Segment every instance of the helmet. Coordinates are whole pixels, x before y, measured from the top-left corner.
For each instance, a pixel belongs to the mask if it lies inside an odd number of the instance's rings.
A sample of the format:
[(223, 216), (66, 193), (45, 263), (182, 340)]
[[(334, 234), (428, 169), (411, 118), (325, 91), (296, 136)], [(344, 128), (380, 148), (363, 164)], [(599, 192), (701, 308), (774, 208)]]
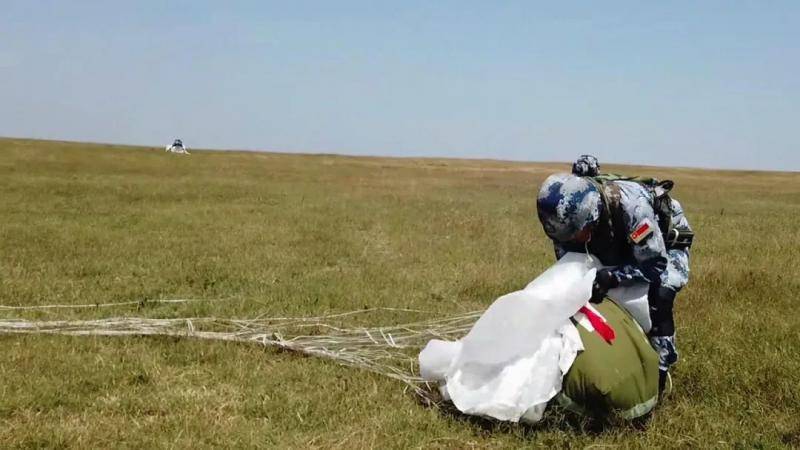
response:
[(597, 176), (599, 173), (599, 163), (598, 159), (594, 156), (590, 155), (581, 155), (576, 161), (573, 165), (572, 170), (572, 174), (580, 176)]
[(548, 177), (542, 185), (538, 194), (537, 203), (538, 216), (543, 226), (545, 233), (552, 239), (559, 242), (567, 242), (572, 240), (574, 236), (588, 225), (596, 223), (600, 217), (602, 202), (600, 193), (597, 187), (588, 179), (568, 174), (555, 174)]

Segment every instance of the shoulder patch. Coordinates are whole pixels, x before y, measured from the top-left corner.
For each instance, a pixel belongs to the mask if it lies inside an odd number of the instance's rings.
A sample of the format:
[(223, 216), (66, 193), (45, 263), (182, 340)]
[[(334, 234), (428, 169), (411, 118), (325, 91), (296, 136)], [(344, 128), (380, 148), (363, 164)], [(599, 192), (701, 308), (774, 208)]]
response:
[(650, 235), (652, 234), (655, 228), (649, 219), (644, 219), (639, 222), (629, 236), (632, 242), (638, 244)]

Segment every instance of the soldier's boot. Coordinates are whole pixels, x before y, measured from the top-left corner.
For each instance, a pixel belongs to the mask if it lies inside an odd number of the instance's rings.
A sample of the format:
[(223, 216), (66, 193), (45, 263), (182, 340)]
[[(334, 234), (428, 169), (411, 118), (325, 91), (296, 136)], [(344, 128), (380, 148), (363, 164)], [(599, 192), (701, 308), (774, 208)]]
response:
[(673, 386), (672, 380), (671, 376), (667, 370), (659, 370), (659, 400), (667, 397), (671, 394)]

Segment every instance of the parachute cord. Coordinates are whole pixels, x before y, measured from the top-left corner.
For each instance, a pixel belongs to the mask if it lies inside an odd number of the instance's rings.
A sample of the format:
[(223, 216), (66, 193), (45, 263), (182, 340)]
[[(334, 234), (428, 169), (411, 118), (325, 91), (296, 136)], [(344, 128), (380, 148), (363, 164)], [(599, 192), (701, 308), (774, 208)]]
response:
[(594, 263), (594, 259), (591, 254), (588, 247), (589, 243), (591, 240), (591, 234), (584, 244), (585, 248), (585, 253), (587, 256), (587, 265), (591, 265), (590, 266)]

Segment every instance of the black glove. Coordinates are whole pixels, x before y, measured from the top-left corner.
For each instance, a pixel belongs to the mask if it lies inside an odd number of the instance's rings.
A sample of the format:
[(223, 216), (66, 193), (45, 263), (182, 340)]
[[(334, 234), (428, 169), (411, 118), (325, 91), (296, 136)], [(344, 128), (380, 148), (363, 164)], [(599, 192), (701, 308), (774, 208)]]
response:
[(607, 292), (611, 289), (619, 286), (620, 282), (610, 269), (601, 269), (596, 272), (596, 276), (592, 288), (592, 295), (589, 302), (596, 303), (600, 303), (606, 296)]

